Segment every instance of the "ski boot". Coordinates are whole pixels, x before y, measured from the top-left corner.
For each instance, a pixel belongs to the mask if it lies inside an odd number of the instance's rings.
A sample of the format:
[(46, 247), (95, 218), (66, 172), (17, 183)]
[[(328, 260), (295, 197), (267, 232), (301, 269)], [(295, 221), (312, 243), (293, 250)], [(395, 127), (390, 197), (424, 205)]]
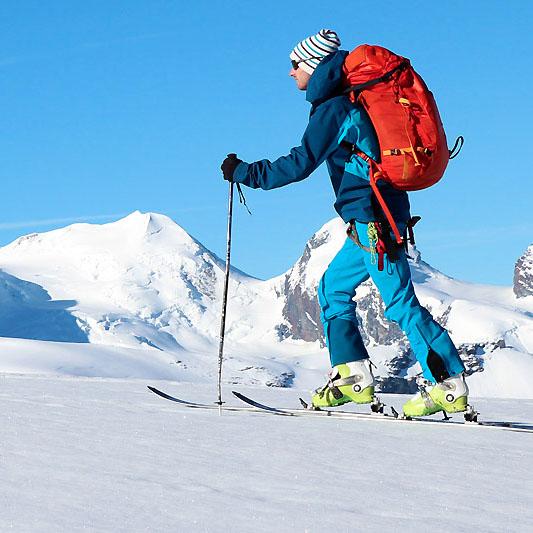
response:
[(413, 398), (406, 402), (403, 406), (403, 412), (405, 417), (415, 417), (428, 416), (439, 412), (450, 413), (463, 412), (467, 410), (468, 404), (468, 395), (469, 391), (464, 378), (464, 372), (455, 376), (448, 378), (441, 382), (430, 386), (424, 385), (419, 386), (420, 392)]
[(328, 381), (326, 385), (321, 388), (316, 390), (312, 398), (312, 406), (315, 408), (339, 406), (351, 402), (362, 404), (372, 403), (375, 399), (374, 394), (374, 387), (375, 383), (368, 358), (357, 361), (338, 365), (332, 368), (328, 376)]

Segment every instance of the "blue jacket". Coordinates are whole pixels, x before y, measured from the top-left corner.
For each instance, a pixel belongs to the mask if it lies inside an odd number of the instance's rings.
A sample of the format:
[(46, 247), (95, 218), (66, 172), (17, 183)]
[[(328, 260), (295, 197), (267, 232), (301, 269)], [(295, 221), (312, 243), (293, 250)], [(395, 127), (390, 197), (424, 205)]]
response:
[[(303, 135), (300, 146), (293, 148), (287, 156), (283, 156), (272, 162), (266, 159), (252, 163), (239, 163), (234, 174), (234, 181), (253, 188), (272, 189), (305, 179), (321, 164), (326, 161), (336, 198), (334, 207), (344, 221), (356, 220), (364, 223), (384, 218), (370, 188), (368, 164), (359, 157), (350, 155), (339, 143), (344, 140), (357, 145), (359, 149), (379, 161), (379, 147), (375, 131), (369, 118), (362, 106), (351, 103), (348, 97), (341, 94), (342, 64), (348, 52), (338, 51), (325, 58), (319, 65), (309, 80), (305, 98), (312, 104), (309, 123)], [(396, 222), (406, 222), (410, 217), (407, 193), (396, 190), (386, 183), (379, 182), (380, 190)]]

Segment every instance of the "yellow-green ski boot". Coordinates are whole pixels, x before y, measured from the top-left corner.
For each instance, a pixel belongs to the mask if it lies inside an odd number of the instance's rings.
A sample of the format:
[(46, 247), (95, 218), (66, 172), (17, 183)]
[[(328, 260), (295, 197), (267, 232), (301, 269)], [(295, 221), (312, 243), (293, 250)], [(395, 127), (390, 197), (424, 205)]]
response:
[(428, 416), (442, 411), (449, 413), (463, 412), (467, 410), (468, 402), (468, 395), (469, 391), (465, 381), (464, 374), (460, 374), (449, 378), (432, 386), (428, 386), (422, 387), (420, 391), (416, 396), (405, 403), (403, 407), (404, 416), (409, 417), (415, 417)]
[(316, 391), (312, 398), (312, 406), (315, 408), (339, 406), (351, 402), (362, 404), (372, 403), (374, 399), (375, 380), (371, 370), (370, 363), (368, 359), (342, 364), (333, 367), (328, 376), (328, 381), (326, 385)]

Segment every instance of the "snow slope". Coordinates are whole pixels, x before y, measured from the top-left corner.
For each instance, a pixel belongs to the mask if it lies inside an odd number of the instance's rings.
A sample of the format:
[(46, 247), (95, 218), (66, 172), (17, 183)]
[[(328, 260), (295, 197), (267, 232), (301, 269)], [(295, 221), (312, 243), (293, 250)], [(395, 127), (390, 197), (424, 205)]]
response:
[[(222, 413), (181, 408), (146, 391), (145, 381), (36, 377), (8, 375), (1, 377), (0, 398), (1, 450), (0, 531), (57, 533), (83, 531), (291, 532), (354, 531), (530, 532), (533, 528), (533, 436), (490, 429), (413, 426), (383, 422), (278, 417), (267, 414)], [(533, 401), (479, 401), (482, 411), (514, 420), (527, 420), (533, 410)], [(157, 383), (161, 387), (197, 400), (214, 401), (213, 386)], [(256, 397), (283, 405), (296, 405), (298, 389), (255, 389)], [(398, 407), (402, 399), (392, 396), (385, 401)]]
[[(0, 372), (113, 377), (149, 377), (199, 383), (215, 379), (224, 263), (172, 220), (163, 215), (136, 212), (111, 224), (76, 224), (55, 231), (25, 236), (0, 249)], [(316, 283), (345, 238), (344, 226), (338, 218), (328, 223), (310, 238), (299, 261), (286, 273), (271, 280), (261, 281), (233, 268), (231, 273), (224, 371), (225, 382), (313, 388), (320, 383), (328, 365), (316, 299)], [(533, 374), (533, 296), (515, 296), (513, 289), (464, 283), (447, 277), (422, 261), (418, 250), (411, 249), (411, 265), (418, 298), (451, 333), (470, 371), (485, 370), (469, 378), (473, 395), (533, 398), (533, 385), (526, 377)], [(383, 306), (375, 287), (368, 281), (358, 291), (356, 300), (366, 342), (377, 365), (382, 389), (408, 392), (419, 369), (400, 329), (383, 318)]]

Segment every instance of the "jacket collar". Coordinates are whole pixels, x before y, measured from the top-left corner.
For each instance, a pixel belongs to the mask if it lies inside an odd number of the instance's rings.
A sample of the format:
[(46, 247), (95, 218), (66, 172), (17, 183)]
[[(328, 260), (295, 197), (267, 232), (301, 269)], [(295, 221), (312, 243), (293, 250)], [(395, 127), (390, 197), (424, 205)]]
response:
[(306, 100), (310, 102), (314, 107), (328, 99), (339, 94), (342, 87), (342, 76), (343, 78), (342, 66), (348, 53), (347, 51), (340, 50), (329, 55), (321, 61), (310, 78), (306, 92)]

